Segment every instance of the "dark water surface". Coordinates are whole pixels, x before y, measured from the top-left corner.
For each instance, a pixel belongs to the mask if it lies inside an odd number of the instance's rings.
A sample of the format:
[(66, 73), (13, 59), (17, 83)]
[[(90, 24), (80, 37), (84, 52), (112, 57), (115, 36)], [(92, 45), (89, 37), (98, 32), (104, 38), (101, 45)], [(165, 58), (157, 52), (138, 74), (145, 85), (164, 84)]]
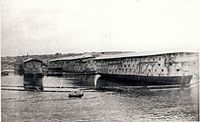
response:
[[(198, 121), (198, 84), (191, 85), (191, 87), (186, 89), (147, 89), (135, 89), (135, 87), (123, 87), (128, 84), (117, 84), (112, 82), (100, 81), (96, 82), (96, 87), (104, 87), (116, 85), (118, 89), (122, 86), (123, 92), (116, 91), (113, 86), (113, 90), (95, 90), (93, 82), (89, 80), (85, 82), (73, 78), (65, 77), (44, 77), (40, 79), (24, 78), (23, 76), (13, 75), (1, 77), (1, 110), (2, 122), (15, 122), (30, 121), (34, 122), (49, 121), (66, 121), (70, 122), (75, 121), (102, 121), (106, 122), (115, 121), (119, 122), (146, 121)], [(68, 98), (69, 92), (59, 92), (61, 91), (70, 91), (76, 89), (81, 89), (85, 92), (83, 98)], [(198, 81), (197, 79), (192, 81), (193, 84)], [(5, 90), (7, 89), (14, 89), (12, 90)], [(58, 92), (52, 92), (57, 90)]]

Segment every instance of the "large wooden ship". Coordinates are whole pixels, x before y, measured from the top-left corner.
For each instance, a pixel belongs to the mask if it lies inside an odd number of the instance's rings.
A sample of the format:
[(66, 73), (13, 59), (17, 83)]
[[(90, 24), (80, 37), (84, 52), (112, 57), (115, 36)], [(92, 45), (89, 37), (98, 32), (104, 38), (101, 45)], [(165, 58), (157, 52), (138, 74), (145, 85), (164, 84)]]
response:
[(79, 55), (75, 56), (65, 57), (53, 59), (48, 61), (48, 70), (47, 75), (55, 75), (72, 74), (93, 74), (95, 72), (94, 65), (92, 61), (92, 60), (94, 57), (93, 55), (87, 54), (82, 54), (84, 55)]
[(158, 52), (148, 53), (133, 53), (114, 55), (98, 57), (94, 59), (94, 63), (96, 64), (96, 72), (100, 74), (102, 79), (116, 80), (120, 80), (124, 81), (133, 82), (146, 85), (185, 85), (189, 84), (192, 78), (194, 73), (195, 67), (198, 67), (198, 53), (192, 52), (186, 52), (173, 51), (169, 52), (162, 52), (156, 53)]
[(185, 85), (189, 84), (194, 74), (197, 73), (198, 65), (198, 53), (196, 52), (171, 51), (166, 52), (162, 52), (156, 53), (158, 52), (138, 53), (126, 53), (104, 56), (106, 55), (95, 57), (93, 55), (87, 54), (68, 57), (65, 57), (49, 60), (48, 65), (48, 75), (56, 74), (55, 75), (62, 74), (60, 75), (67, 74), (74, 74), (78, 75), (85, 74), (89, 75), (92, 74), (100, 74), (102, 79), (114, 80), (128, 82), (132, 82), (141, 84), (146, 85)]

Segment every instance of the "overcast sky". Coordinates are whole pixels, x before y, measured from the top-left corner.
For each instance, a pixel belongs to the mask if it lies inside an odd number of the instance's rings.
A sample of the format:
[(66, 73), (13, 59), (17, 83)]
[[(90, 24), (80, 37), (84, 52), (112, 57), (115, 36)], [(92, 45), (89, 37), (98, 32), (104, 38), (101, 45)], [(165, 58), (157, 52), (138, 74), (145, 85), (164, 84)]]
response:
[(101, 51), (112, 51), (116, 50), (129, 51), (140, 51), (157, 50), (173, 48), (197, 48), (200, 44), (200, 0), (1, 0), (1, 56), (7, 56), (33, 54), (47, 54), (59, 52), (63, 53), (76, 52)]

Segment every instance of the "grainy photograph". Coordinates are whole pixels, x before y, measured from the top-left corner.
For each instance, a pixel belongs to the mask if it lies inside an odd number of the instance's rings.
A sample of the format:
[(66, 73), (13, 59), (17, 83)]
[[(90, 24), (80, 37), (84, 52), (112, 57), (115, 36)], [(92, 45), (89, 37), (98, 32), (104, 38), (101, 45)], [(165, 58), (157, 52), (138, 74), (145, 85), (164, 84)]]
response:
[(53, 122), (57, 121), (62, 122), (123, 122), (170, 121), (174, 122), (179, 121), (199, 121), (199, 76), (200, 26), (200, 0), (1, 0), (1, 122)]

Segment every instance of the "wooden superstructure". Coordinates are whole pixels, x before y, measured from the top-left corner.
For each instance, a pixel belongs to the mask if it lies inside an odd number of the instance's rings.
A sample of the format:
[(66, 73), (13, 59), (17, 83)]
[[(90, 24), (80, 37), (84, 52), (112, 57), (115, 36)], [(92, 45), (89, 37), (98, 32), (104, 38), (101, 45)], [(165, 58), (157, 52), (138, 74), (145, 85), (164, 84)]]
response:
[(43, 72), (42, 67), (44, 64), (42, 60), (32, 58), (28, 58), (30, 59), (24, 60), (23, 65), (24, 76), (43, 76)]
[(87, 54), (75, 56), (53, 59), (48, 62), (48, 75), (56, 75), (61, 74), (61, 75), (69, 73), (80, 74), (100, 74), (101, 76), (100, 78), (119, 81), (121, 80), (130, 82), (134, 82), (141, 83), (145, 85), (151, 84), (156, 85), (171, 85), (171, 84), (175, 85), (179, 84), (184, 85), (189, 84), (192, 78), (195, 73), (197, 74), (198, 64), (198, 53), (194, 52), (176, 51), (169, 51), (165, 52), (157, 52), (139, 53), (133, 52), (135, 53), (124, 53), (115, 55), (111, 55), (95, 57), (93, 55)]
[(61, 75), (65, 73), (91, 73), (95, 71), (94, 68), (93, 60), (91, 60), (95, 57), (89, 54), (83, 54), (85, 55), (81, 55), (75, 56), (65, 57), (54, 59), (48, 61), (48, 75), (54, 75), (61, 74)]
[(197, 64), (198, 54), (194, 52), (162, 52), (156, 53), (158, 52), (152, 52), (154, 53), (148, 52), (150, 53), (132, 53), (116, 55), (100, 57), (95, 58), (96, 69), (97, 73), (101, 74), (101, 77), (112, 79), (119, 79), (127, 81), (131, 81), (133, 82), (135, 81), (140, 82), (146, 84), (189, 84), (195, 69), (194, 69)]

